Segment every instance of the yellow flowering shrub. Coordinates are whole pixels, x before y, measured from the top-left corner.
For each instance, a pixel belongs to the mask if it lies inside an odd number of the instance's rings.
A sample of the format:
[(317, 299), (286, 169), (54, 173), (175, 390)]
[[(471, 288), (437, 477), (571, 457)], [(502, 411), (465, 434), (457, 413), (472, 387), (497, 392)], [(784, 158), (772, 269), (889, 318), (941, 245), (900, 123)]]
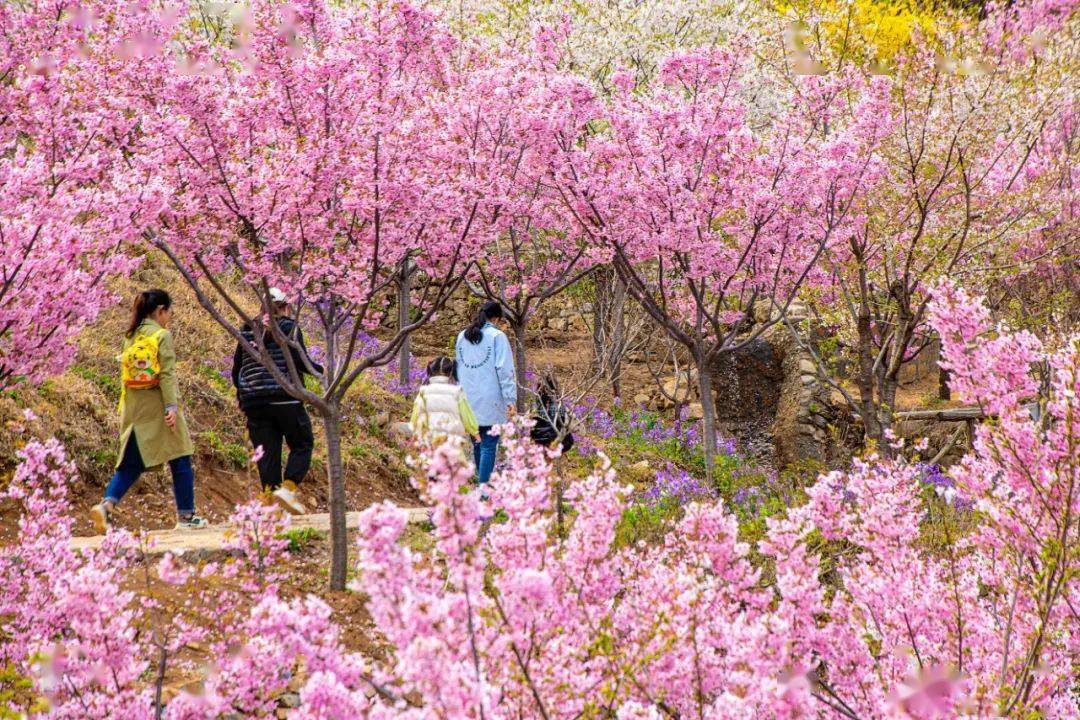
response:
[(782, 0), (775, 5), (777, 11), (801, 27), (794, 43), (810, 46), (825, 59), (847, 58), (862, 62), (886, 65), (901, 51), (910, 45), (916, 36), (937, 39), (958, 28), (962, 18), (955, 12), (932, 0)]

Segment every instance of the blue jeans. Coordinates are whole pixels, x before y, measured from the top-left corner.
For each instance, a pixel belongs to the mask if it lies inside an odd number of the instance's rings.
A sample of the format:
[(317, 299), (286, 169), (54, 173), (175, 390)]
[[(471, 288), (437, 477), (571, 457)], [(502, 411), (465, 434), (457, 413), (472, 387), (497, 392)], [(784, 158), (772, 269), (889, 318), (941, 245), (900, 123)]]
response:
[(490, 434), (491, 426), (479, 426), (480, 441), (473, 444), (474, 459), (477, 471), (478, 483), (482, 485), (488, 482), (493, 471), (499, 442), (499, 436)]
[[(105, 491), (105, 500), (116, 506), (145, 469), (134, 433), (128, 439), (123, 457)], [(184, 456), (169, 461), (173, 482), (173, 488), (178, 514), (189, 515), (194, 513), (194, 473), (191, 456)]]

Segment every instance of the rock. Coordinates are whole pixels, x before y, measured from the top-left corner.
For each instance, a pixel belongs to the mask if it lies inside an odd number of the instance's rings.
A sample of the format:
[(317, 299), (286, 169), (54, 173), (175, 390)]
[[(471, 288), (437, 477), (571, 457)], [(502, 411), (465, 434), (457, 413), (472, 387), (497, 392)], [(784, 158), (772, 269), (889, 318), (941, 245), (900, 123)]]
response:
[(412, 430), (407, 422), (395, 422), (389, 426), (388, 432), (391, 439), (402, 445), (406, 444), (412, 439)]
[(641, 474), (647, 474), (651, 472), (652, 464), (647, 460), (641, 460), (629, 466), (630, 471)]
[(764, 336), (751, 341), (743, 347), (720, 358), (712, 370), (718, 420), (740, 424), (767, 425), (773, 421), (780, 398), (779, 390), (785, 376), (781, 365), (782, 357)]
[(760, 300), (754, 303), (751, 313), (754, 322), (759, 323), (764, 323), (769, 321), (773, 316), (773, 302), (770, 300)]
[[(829, 439), (823, 430), (832, 420), (827, 392), (821, 386), (813, 361), (792, 337), (787, 327), (776, 325), (739, 351), (721, 359), (714, 370), (718, 415), (721, 421), (763, 428), (768, 425), (771, 432), (776, 463), (780, 467), (802, 460), (826, 461), (829, 453)], [(793, 304), (789, 311), (806, 312)], [(815, 420), (815, 413), (824, 416)]]
[(798, 322), (804, 320), (809, 315), (809, 311), (806, 305), (801, 302), (797, 301), (792, 303), (788, 306), (787, 313), (787, 319), (793, 322)]
[(295, 708), (300, 706), (300, 695), (295, 692), (286, 692), (281, 695), (278, 700), (280, 706), (287, 708)]
[(373, 423), (378, 427), (383, 428), (390, 424), (390, 420), (391, 420), (389, 412), (385, 411), (378, 411), (372, 418)]
[(691, 379), (689, 374), (685, 373), (679, 373), (679, 375), (673, 376), (667, 379), (662, 385), (665, 403), (668, 407), (673, 402), (677, 404), (688, 402), (691, 392)]
[(568, 324), (566, 319), (561, 317), (551, 318), (548, 324), (549, 328), (555, 331), (564, 332), (567, 330)]
[(644, 393), (639, 393), (634, 396), (632, 401), (635, 406), (642, 407), (647, 407), (651, 404), (652, 398), (648, 394)]
[(703, 419), (704, 415), (704, 411), (702, 403), (698, 402), (687, 404), (685, 414), (685, 419), (689, 421), (697, 421)]

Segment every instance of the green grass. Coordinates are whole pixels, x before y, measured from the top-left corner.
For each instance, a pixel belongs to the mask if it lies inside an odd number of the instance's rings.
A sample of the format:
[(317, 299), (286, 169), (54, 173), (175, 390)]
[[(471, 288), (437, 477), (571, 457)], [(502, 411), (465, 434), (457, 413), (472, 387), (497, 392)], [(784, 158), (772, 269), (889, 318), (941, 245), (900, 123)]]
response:
[(412, 523), (407, 525), (398, 542), (413, 551), (423, 553), (429, 552), (435, 548), (435, 539), (432, 533), (434, 526), (429, 523)]
[(361, 442), (350, 446), (346, 449), (346, 454), (350, 459), (358, 461), (367, 460), (374, 460), (386, 464), (390, 464), (394, 457), (390, 451), (382, 447)]
[(673, 528), (683, 514), (682, 508), (675, 500), (663, 500), (657, 503), (639, 503), (630, 505), (625, 508), (615, 530), (614, 546), (618, 548), (629, 547), (641, 542), (653, 544), (662, 540), (663, 536)]
[(201, 434), (215, 455), (228, 465), (238, 469), (246, 467), (250, 458), (249, 451), (246, 445), (230, 442), (223, 440), (215, 430), (207, 430)]
[(72, 373), (90, 382), (96, 387), (111, 398), (119, 398), (121, 393), (121, 386), (116, 374), (111, 373), (106, 374), (89, 367), (82, 365), (74, 365), (71, 369)]
[(638, 410), (638, 427), (631, 424), (630, 411), (621, 407), (614, 407), (611, 413), (621, 432), (603, 442), (608, 446), (614, 446), (612, 456), (631, 457), (638, 459), (657, 459), (668, 462), (684, 469), (698, 477), (705, 476), (705, 460), (703, 450), (686, 445), (675, 438), (658, 441), (644, 436), (646, 432), (664, 422), (660, 414), (656, 412)]
[(346, 450), (346, 454), (350, 459), (358, 461), (373, 458), (375, 454), (370, 446), (363, 443), (349, 446)]
[(320, 539), (322, 535), (314, 529), (309, 527), (292, 528), (281, 533), (280, 537), (288, 541), (286, 546), (286, 550), (291, 553), (298, 553), (311, 543)]
[(89, 459), (96, 465), (110, 468), (114, 466), (116, 462), (117, 456), (115, 448), (99, 448), (90, 451), (88, 454)]

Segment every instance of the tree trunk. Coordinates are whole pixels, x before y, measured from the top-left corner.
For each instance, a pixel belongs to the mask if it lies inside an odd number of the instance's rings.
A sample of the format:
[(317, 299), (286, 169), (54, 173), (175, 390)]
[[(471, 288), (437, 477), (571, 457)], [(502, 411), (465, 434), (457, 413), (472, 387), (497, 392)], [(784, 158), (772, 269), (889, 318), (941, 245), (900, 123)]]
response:
[(621, 368), (622, 358), (625, 351), (625, 317), (626, 287), (622, 280), (611, 269), (595, 271), (595, 291), (593, 315), (593, 342), (594, 360), (600, 375), (611, 383), (614, 397), (619, 398), (621, 394)]
[(857, 380), (859, 395), (858, 411), (863, 424), (864, 437), (880, 442), (882, 438), (882, 429), (878, 421), (874, 392), (875, 385), (874, 370), (875, 355), (872, 339), (869, 311), (862, 311), (857, 318)]
[[(398, 326), (399, 330), (410, 325), (412, 267), (410, 258), (406, 258), (403, 262), (403, 266), (398, 287)], [(399, 348), (399, 382), (404, 387), (408, 385), (410, 366), (410, 339), (407, 334)]]
[(878, 421), (880, 427), (879, 450), (883, 458), (892, 458), (896, 456), (896, 451), (892, 446), (892, 441), (886, 437), (887, 432), (894, 427), (893, 414), (896, 409), (896, 394), (899, 386), (898, 373), (887, 373), (881, 380), (881, 384), (879, 388)]
[(519, 323), (511, 322), (513, 337), (513, 350), (515, 370), (517, 381), (517, 386), (516, 408), (519, 413), (525, 412), (527, 403), (526, 378), (527, 357), (526, 352), (526, 328), (525, 321)]
[(716, 411), (713, 392), (711, 368), (708, 361), (697, 359), (696, 363), (698, 375), (698, 390), (703, 412), (703, 445), (705, 457), (706, 477), (711, 481), (717, 449), (716, 436)]
[(941, 400), (951, 400), (951, 391), (949, 385), (949, 373), (947, 369), (939, 365), (938, 382), (938, 398)]
[(330, 530), (331, 550), (330, 589), (340, 591), (346, 590), (347, 563), (348, 561), (346, 519), (346, 503), (341, 446), (339, 409), (335, 406), (323, 414), (323, 419), (327, 448), (327, 463), (330, 491)]
[(607, 368), (608, 376), (612, 386), (613, 395), (617, 400), (621, 395), (621, 366), (626, 347), (625, 307), (626, 303), (626, 287), (621, 278), (614, 276), (613, 281), (612, 296), (610, 344), (608, 351)]
[(609, 312), (610, 278), (611, 272), (610, 268), (601, 268), (594, 271), (594, 282), (595, 290), (594, 294), (592, 338), (594, 361), (598, 371), (602, 376), (607, 377), (607, 369), (605, 348), (606, 344), (606, 329), (609, 323)]

